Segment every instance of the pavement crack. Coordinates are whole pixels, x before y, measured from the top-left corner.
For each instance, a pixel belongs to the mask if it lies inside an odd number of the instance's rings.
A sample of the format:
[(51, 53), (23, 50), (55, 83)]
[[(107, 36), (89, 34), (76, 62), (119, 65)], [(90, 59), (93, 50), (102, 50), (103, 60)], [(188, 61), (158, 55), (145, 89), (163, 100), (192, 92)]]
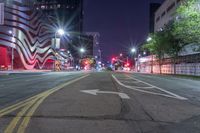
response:
[[(121, 97), (120, 99), (120, 101), (121, 109), (119, 115), (121, 117), (125, 117), (125, 115), (129, 113), (131, 110), (129, 106), (129, 105), (125, 99), (124, 101)], [(109, 76), (111, 77), (112, 84), (113, 82), (114, 89), (118, 92), (122, 92), (120, 88), (119, 89), (118, 85), (112, 77), (113, 76)]]
[(11, 115), (6, 115), (1, 118), (9, 118), (18, 117), (22, 118), (31, 117), (31, 119), (36, 119), (34, 118), (39, 119), (61, 119), (76, 120), (91, 120), (91, 121), (95, 120), (100, 121), (109, 120), (118, 121), (133, 122), (156, 122), (160, 123), (175, 124), (175, 122), (171, 122), (159, 121), (154, 121), (143, 119), (132, 119), (121, 117), (120, 117), (117, 115), (110, 115), (94, 116), (77, 116), (79, 115), (71, 116), (60, 116), (44, 115), (39, 115), (29, 116), (25, 115), (21, 116)]

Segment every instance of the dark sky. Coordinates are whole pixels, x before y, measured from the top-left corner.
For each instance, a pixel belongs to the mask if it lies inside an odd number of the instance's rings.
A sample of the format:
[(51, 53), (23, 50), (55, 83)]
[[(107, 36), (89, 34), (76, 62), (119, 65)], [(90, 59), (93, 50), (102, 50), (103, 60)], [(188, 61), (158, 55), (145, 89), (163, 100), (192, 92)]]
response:
[(101, 36), (100, 41), (100, 45), (101, 47), (104, 60), (108, 60), (109, 59), (114, 55), (116, 55), (122, 52), (128, 51), (131, 46), (132, 45), (137, 44), (143, 41), (147, 36), (149, 27), (148, 28), (149, 22), (149, 3), (152, 2), (161, 2), (164, 0), (83, 0), (85, 1), (84, 6), (84, 31), (97, 32), (99, 32)]

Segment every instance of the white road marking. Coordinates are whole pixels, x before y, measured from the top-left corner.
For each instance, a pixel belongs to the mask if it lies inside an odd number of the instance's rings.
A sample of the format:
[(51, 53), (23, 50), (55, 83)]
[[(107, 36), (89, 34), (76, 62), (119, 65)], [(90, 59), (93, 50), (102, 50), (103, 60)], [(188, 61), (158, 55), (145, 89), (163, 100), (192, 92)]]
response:
[(183, 97), (171, 92), (161, 88), (148, 83), (140, 80), (127, 75), (128, 77), (137, 81), (139, 81), (145, 84), (157, 89), (164, 92), (174, 96), (178, 98), (187, 100), (187, 98)]
[[(137, 79), (134, 78), (132, 79), (137, 80), (152, 87), (161, 91), (165, 92), (166, 94), (157, 93), (149, 91), (138, 89), (133, 86), (129, 86), (122, 83), (113, 75), (112, 74), (113, 80), (114, 78), (116, 82), (120, 85), (126, 88), (137, 91), (145, 93), (150, 94), (161, 96), (168, 97), (168, 98), (172, 98), (182, 100), (187, 100), (187, 98), (183, 97), (173, 93), (160, 88), (152, 85), (148, 83), (141, 81)], [(168, 94), (169, 94), (170, 95), (166, 95)], [(131, 76), (130, 78), (132, 78)]]
[(141, 82), (137, 81), (123, 81), (121, 82), (130, 83), (136, 83), (134, 84), (139, 83)]
[(118, 92), (106, 91), (101, 91), (98, 89), (94, 90), (81, 90), (81, 92), (93, 95), (96, 95), (101, 93), (104, 94), (114, 94), (118, 95), (123, 99), (130, 99), (130, 98), (127, 94)]
[(149, 89), (153, 89), (154, 87), (149, 86), (151, 87), (144, 87), (132, 86), (132, 87), (136, 88)]

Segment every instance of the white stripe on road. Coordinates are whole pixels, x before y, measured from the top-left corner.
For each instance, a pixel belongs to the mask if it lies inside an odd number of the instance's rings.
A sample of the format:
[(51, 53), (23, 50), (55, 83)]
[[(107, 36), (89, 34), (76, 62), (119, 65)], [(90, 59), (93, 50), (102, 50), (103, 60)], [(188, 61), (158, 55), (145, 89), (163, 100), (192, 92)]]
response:
[(183, 97), (171, 92), (161, 88), (148, 83), (140, 80), (127, 75), (128, 77), (135, 80), (143, 83), (157, 89), (164, 92), (174, 96), (178, 98), (187, 100), (187, 98)]
[[(135, 88), (136, 87), (126, 85), (122, 83), (113, 75), (112, 74), (113, 80), (114, 78), (116, 82), (120, 85), (126, 88), (137, 91), (145, 93), (150, 94), (161, 96), (168, 97), (168, 98), (172, 98), (180, 100), (187, 100), (187, 98), (183, 97), (173, 93), (160, 88), (152, 85), (148, 83), (142, 81), (141, 82), (151, 86), (152, 87), (157, 89), (166, 93), (166, 94), (156, 93), (155, 92), (147, 91)], [(136, 80), (140, 81), (141, 80), (135, 79), (134, 78), (132, 79)], [(129, 77), (131, 78), (133, 77)], [(170, 94), (168, 95), (167, 94), (168, 94)]]
[(134, 84), (139, 83), (141, 82), (137, 81), (124, 81), (124, 80), (121, 82), (130, 83), (136, 83)]

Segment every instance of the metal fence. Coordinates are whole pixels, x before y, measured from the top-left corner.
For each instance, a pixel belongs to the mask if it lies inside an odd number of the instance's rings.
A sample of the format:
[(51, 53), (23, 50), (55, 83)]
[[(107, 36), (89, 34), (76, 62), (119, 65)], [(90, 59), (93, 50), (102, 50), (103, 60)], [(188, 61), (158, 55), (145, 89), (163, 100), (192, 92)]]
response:
[[(174, 70), (176, 70), (176, 75), (177, 74), (191, 75), (200, 76), (200, 54), (197, 54), (193, 55), (181, 56), (177, 58), (175, 64), (172, 58), (167, 58), (163, 60), (162, 59), (161, 68), (160, 67), (159, 62), (158, 60), (151, 61), (139, 63), (138, 70), (143, 73), (152, 73), (150, 72), (156, 73), (160, 73), (160, 68), (161, 70), (161, 72), (164, 74), (173, 74), (175, 73)], [(176, 69), (173, 68), (175, 67)]]

